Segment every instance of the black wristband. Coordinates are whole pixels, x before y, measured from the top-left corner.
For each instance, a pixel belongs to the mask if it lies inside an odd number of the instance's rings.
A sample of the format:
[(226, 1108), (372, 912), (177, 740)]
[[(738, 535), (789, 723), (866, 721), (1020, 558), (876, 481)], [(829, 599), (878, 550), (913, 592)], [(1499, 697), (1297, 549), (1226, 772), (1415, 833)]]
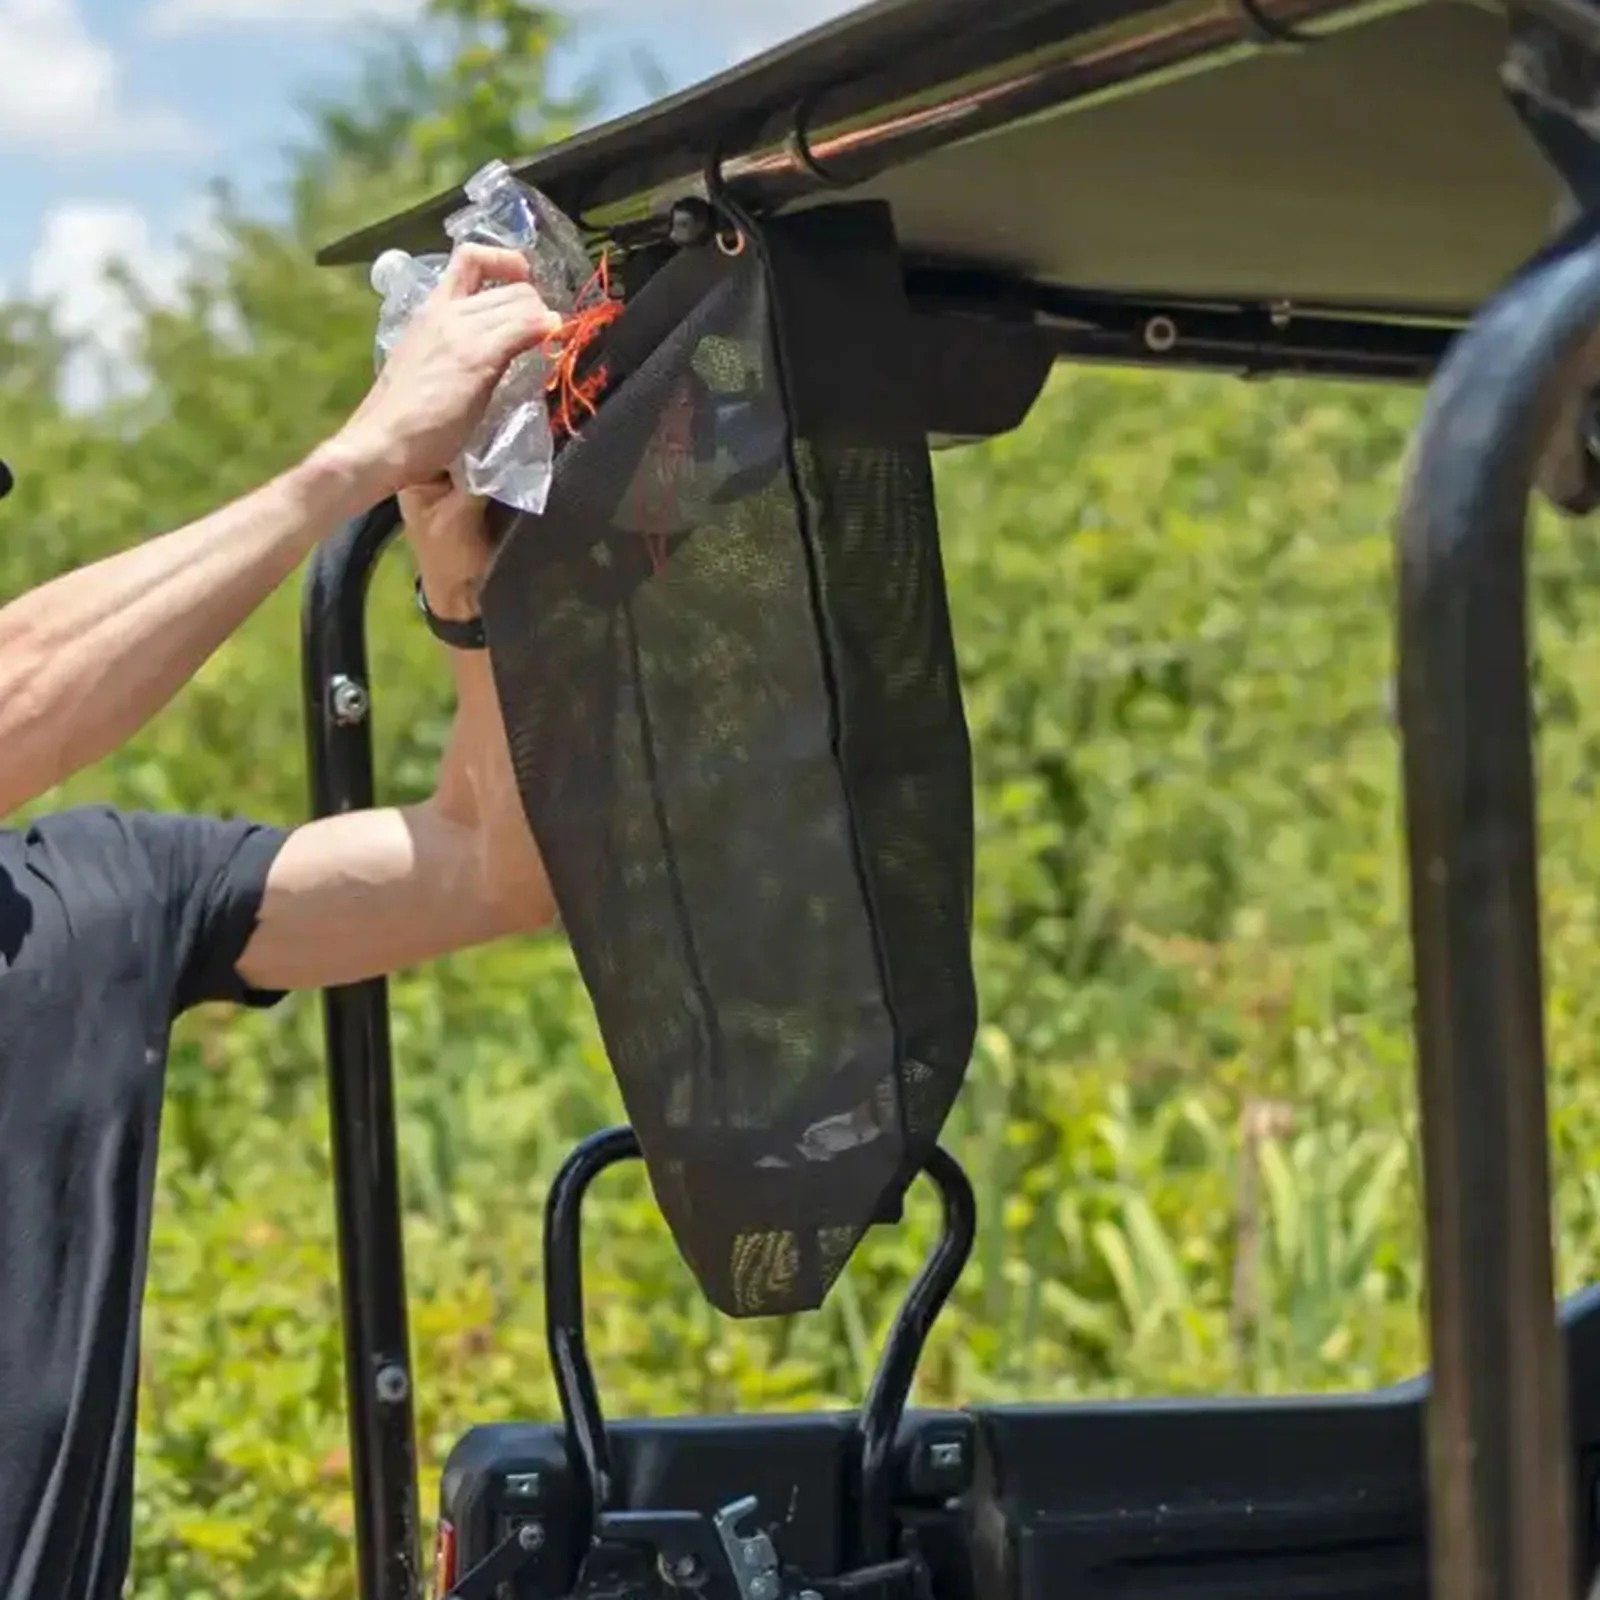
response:
[(449, 647), (460, 650), (481, 650), (486, 648), (487, 642), (482, 616), (459, 620), (439, 618), (428, 605), (420, 575), (415, 582), (415, 596), (418, 609), (433, 636)]

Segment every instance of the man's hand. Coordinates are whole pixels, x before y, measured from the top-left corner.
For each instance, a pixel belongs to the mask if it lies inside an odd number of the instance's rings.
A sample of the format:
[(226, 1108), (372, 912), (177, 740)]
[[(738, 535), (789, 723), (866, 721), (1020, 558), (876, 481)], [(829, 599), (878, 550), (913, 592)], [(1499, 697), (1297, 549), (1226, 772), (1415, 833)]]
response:
[(559, 328), (562, 320), (547, 307), (531, 282), (527, 262), (519, 252), (466, 244), (457, 248), (437, 287), (406, 330), (369, 393), (336, 440), (334, 447), (372, 475), (381, 495), (433, 479), (446, 470), (463, 449), (508, 364)]

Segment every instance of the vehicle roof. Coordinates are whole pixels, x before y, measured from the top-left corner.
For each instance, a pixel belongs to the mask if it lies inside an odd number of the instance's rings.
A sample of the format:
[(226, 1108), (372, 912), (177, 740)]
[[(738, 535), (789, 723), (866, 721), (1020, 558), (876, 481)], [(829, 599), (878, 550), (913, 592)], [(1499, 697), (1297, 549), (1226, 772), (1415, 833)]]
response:
[[(772, 208), (869, 195), (891, 201), (908, 266), (1029, 289), (1070, 319), (1072, 296), (1201, 303), (1247, 311), (1456, 326), (1550, 231), (1559, 191), (1503, 97), (1498, 76), (1507, 23), (1500, 11), (1457, 0), (878, 0), (742, 66), (515, 163), (517, 172), (583, 223), (601, 230), (663, 212), (672, 199), (703, 191), (701, 176), (715, 154), (740, 197)], [(459, 189), (347, 238), (321, 255), (328, 264), (368, 261), (386, 247), (438, 248)]]

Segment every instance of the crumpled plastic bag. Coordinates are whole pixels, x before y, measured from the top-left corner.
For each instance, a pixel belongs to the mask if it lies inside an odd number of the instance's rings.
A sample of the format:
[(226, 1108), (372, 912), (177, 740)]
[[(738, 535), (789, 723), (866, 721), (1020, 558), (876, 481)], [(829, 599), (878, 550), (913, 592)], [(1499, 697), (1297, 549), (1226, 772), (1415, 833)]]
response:
[[(569, 316), (594, 269), (576, 226), (541, 193), (516, 179), (502, 161), (491, 161), (463, 185), (468, 203), (446, 220), (445, 228), (454, 244), (475, 243), (518, 250), (529, 263), (532, 280), (547, 305), (559, 315)], [(517, 358), (506, 371), (484, 415), (452, 471), (457, 483), (473, 496), (491, 498), (533, 515), (543, 513), (550, 487), (555, 449), (546, 396), (549, 359), (537, 348)], [(438, 282), (450, 257), (444, 254), (411, 255), (398, 249), (381, 254), (371, 269), (371, 285), (382, 298), (375, 344), (375, 364), (381, 370), (410, 320)]]

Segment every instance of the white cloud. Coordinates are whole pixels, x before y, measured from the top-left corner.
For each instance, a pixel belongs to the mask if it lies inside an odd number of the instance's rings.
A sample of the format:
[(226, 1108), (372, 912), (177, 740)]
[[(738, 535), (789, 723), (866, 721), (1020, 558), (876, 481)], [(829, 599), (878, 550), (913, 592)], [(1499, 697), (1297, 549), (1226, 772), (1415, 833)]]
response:
[(153, 33), (184, 34), (231, 26), (292, 26), (305, 28), (334, 29), (360, 23), (408, 21), (421, 15), (426, 0), (154, 0), (146, 14), (146, 25)]
[(118, 62), (109, 47), (91, 34), (74, 0), (0, 0), (0, 148), (61, 154), (168, 151), (187, 146), (191, 135), (182, 118), (171, 110), (128, 104)]
[(120, 201), (80, 199), (59, 204), (48, 213), (23, 286), (28, 297), (51, 304), (58, 329), (80, 345), (67, 366), (64, 399), (75, 408), (90, 409), (114, 394), (136, 389), (141, 380), (134, 347), (139, 321), (123, 287), (110, 276), (113, 268), (124, 268), (146, 296), (161, 304), (174, 303), (193, 253), (207, 244), (215, 225), (208, 206), (197, 206), (168, 230), (158, 230), (140, 209)]

